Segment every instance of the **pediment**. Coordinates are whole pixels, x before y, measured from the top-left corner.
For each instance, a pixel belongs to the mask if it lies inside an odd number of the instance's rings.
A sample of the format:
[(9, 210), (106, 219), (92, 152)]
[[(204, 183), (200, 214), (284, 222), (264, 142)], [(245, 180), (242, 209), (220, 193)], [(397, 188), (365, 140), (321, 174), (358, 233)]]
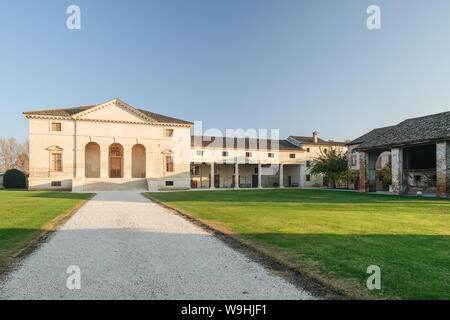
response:
[(53, 145), (47, 148), (48, 151), (54, 151), (52, 152), (59, 151), (63, 151), (63, 148), (60, 147), (56, 145)]
[(160, 153), (167, 155), (173, 154), (174, 153), (171, 149), (167, 149), (163, 151)]
[(96, 121), (119, 122), (144, 123), (154, 122), (154, 120), (148, 117), (138, 110), (130, 106), (117, 98), (112, 100), (80, 113), (75, 117), (78, 120), (91, 120)]

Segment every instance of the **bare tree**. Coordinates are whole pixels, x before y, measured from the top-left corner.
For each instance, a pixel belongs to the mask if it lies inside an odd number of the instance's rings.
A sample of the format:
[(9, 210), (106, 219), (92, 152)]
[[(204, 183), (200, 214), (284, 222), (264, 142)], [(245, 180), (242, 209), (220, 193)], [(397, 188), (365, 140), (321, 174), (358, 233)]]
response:
[(10, 169), (16, 168), (23, 171), (28, 174), (28, 142), (21, 144), (19, 144), (13, 136), (8, 139), (0, 138), (0, 171), (6, 171)]
[(15, 165), (17, 169), (18, 169), (27, 175), (29, 174), (29, 143), (28, 141), (19, 145), (20, 149), (20, 153), (19, 153), (15, 162)]

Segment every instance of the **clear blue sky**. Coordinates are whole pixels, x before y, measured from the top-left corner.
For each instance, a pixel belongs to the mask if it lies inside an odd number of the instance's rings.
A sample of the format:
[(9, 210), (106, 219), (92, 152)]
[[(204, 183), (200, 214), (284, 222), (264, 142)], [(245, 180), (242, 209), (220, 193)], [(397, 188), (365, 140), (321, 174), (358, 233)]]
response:
[[(282, 138), (291, 135), (309, 135), (316, 129), (322, 138), (337, 139), (355, 138), (373, 128), (393, 124), (407, 118), (450, 110), (450, 0), (421, 1), (393, 0), (309, 0), (205, 0), (115, 1), (85, 0), (9, 1), (1, 0), (0, 5), (0, 137), (14, 136), (23, 142), (28, 134), (27, 120), (21, 113), (28, 110), (96, 104), (118, 97), (133, 106), (188, 120), (203, 120), (205, 128), (279, 128)], [(369, 31), (366, 27), (366, 9), (371, 3), (381, 6), (382, 31)], [(82, 15), (81, 30), (67, 30), (66, 25), (66, 8), (72, 4), (80, 5)]]

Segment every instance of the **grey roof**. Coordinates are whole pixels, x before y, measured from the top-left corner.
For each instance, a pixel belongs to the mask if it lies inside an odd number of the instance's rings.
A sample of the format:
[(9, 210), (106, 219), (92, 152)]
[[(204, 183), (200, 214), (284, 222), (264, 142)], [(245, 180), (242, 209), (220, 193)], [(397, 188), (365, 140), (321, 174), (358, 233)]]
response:
[(302, 144), (308, 144), (325, 145), (330, 146), (328, 145), (339, 146), (345, 146), (346, 144), (346, 142), (341, 142), (330, 140), (325, 140), (318, 138), (318, 142), (316, 143), (314, 143), (314, 138), (311, 136), (291, 136), (289, 137), (298, 141)]
[(350, 144), (360, 144), (357, 149), (362, 150), (376, 148), (382, 148), (406, 145), (409, 144), (416, 144), (444, 140), (450, 140), (450, 111), (421, 117), (408, 119), (396, 125), (392, 126), (375, 129), (349, 143)]
[[(71, 117), (71, 116), (92, 108), (96, 107), (98, 105), (89, 105), (87, 106), (82, 106), (69, 108), (51, 109), (47, 110), (29, 111), (23, 113), (26, 115), (41, 115), (52, 116)], [(187, 121), (170, 117), (155, 113), (146, 110), (134, 108), (148, 117), (160, 123), (188, 124), (194, 124), (191, 122)]]
[[(277, 149), (282, 150), (305, 151), (286, 140), (261, 139), (253, 138), (244, 138), (238, 143), (238, 139), (242, 138), (222, 137), (198, 136), (191, 136), (191, 146), (199, 148), (216, 147), (226, 148), (227, 146), (231, 146), (235, 147), (242, 145), (247, 149), (256, 148), (260, 148), (270, 150), (273, 148), (279, 148)], [(217, 145), (214, 141), (218, 138), (222, 138), (222, 141), (221, 145)], [(201, 145), (197, 142), (200, 140), (201, 141)], [(277, 147), (275, 142), (278, 142), (278, 147)]]

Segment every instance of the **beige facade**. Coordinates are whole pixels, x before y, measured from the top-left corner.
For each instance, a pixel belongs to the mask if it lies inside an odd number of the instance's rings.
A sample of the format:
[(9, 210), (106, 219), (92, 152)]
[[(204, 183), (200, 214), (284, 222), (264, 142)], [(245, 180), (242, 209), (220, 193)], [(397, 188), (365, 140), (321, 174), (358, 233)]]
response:
[(213, 137), (214, 143), (208, 143), (211, 137), (191, 137), (190, 132), (193, 123), (137, 109), (118, 99), (114, 99), (103, 104), (83, 107), (25, 112), (30, 124), (30, 166), (29, 189), (61, 189), (77, 191), (145, 189), (152, 191), (165, 190), (180, 190), (192, 188), (245, 188), (322, 186), (322, 177), (309, 174), (310, 163), (326, 148), (335, 148), (333, 144), (306, 143), (290, 137), (286, 140), (251, 139), (247, 138), (221, 141), (221, 137)]

